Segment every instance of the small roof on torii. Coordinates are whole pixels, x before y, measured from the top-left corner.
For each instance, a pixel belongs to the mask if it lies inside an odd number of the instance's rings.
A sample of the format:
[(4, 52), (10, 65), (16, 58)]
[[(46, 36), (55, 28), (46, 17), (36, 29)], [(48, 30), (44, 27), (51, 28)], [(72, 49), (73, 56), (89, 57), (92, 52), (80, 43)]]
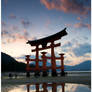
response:
[(41, 43), (41, 45), (46, 44), (49, 42), (57, 40), (66, 35), (67, 35), (66, 28), (64, 28), (64, 29), (57, 33), (53, 35), (51, 35), (47, 37), (36, 40), (35, 40), (32, 41), (28, 40), (27, 44), (30, 44), (32, 46), (40, 45)]

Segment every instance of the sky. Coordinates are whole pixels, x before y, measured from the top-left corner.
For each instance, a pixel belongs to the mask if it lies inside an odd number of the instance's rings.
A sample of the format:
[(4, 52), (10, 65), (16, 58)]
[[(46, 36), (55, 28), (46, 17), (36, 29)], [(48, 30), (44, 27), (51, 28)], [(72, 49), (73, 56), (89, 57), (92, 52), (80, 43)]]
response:
[[(28, 44), (25, 43), (29, 40), (34, 40), (42, 38), (56, 33), (62, 30), (66, 27), (67, 28), (66, 30), (68, 34), (68, 35), (61, 38), (61, 40), (57, 41), (61, 43), (61, 46), (57, 48), (55, 48), (55, 54), (58, 56), (59, 53), (65, 53), (65, 60), (64, 60), (66, 65), (75, 65), (83, 62), (87, 60), (91, 60), (91, 16), (91, 0), (1, 0), (1, 44), (1, 51), (12, 56), (13, 57), (18, 61), (21, 62), (25, 62), (25, 55), (30, 55), (34, 56), (36, 54), (31, 52), (32, 47)], [(50, 53), (50, 50), (47, 50), (49, 56)]]

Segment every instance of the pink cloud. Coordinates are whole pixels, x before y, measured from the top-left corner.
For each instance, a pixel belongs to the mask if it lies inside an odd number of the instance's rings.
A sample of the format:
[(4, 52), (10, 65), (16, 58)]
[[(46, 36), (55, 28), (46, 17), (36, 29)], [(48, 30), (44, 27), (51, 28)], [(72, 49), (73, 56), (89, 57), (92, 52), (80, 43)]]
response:
[(16, 33), (13, 35), (17, 38), (15, 39), (26, 39), (24, 35), (17, 33)]
[[(21, 29), (22, 33), (18, 32), (16, 33), (15, 31), (11, 32), (9, 30), (3, 29), (2, 29), (1, 33), (2, 39), (2, 43), (11, 43), (25, 41), (26, 42), (28, 40), (36, 40), (37, 38), (33, 36), (34, 37), (31, 36), (30, 38), (28, 31), (26, 29), (22, 30)], [(15, 28), (17, 27), (13, 28), (13, 29), (17, 29)], [(13, 27), (13, 26), (12, 25), (12, 27)]]
[(77, 23), (73, 26), (76, 28), (86, 28), (91, 29), (91, 25), (86, 23)]
[(66, 13), (72, 13), (84, 15), (88, 14), (89, 10), (90, 12), (90, 7), (86, 6), (85, 6), (83, 2), (87, 0), (84, 0), (80, 2), (77, 0), (51, 0), (53, 1), (45, 0), (40, 0), (42, 4), (43, 4), (47, 7), (46, 8), (50, 9), (48, 10), (54, 9), (62, 11)]

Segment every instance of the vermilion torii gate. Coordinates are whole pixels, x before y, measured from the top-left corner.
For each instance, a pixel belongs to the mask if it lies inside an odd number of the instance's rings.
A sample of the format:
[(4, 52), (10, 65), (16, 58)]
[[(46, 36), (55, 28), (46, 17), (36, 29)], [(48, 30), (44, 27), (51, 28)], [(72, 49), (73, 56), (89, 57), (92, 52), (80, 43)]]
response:
[[(42, 39), (32, 41), (28, 41), (27, 44), (31, 44), (29, 45), (37, 47), (34, 49), (32, 49), (32, 52), (36, 52), (36, 58), (34, 59), (30, 59), (30, 55), (26, 55), (27, 66), (26, 71), (27, 69), (27, 76), (31, 76), (29, 74), (30, 70), (34, 70), (35, 72), (35, 76), (39, 76), (41, 74), (39, 74), (42, 69), (43, 73), (43, 76), (47, 76), (47, 70), (50, 69), (52, 70), (52, 76), (57, 76), (56, 68), (57, 69), (61, 69), (61, 75), (62, 75), (66, 74), (64, 72), (64, 60), (63, 62), (64, 58), (64, 54), (62, 53), (61, 52), (60, 57), (55, 57), (54, 48), (60, 46), (60, 43), (55, 44), (55, 41), (60, 39), (62, 37), (66, 35), (67, 35), (66, 28), (61, 31), (55, 34)], [(47, 49), (51, 49), (51, 57), (47, 57), (46, 54), (46, 52), (41, 52), (42, 56), (40, 60), (39, 57), (39, 51), (46, 50)], [(36, 62), (36, 67), (35, 68), (31, 68), (29, 64), (29, 62), (31, 62), (32, 61)], [(61, 66), (60, 67), (56, 67), (56, 60), (61, 60)], [(46, 63), (49, 58), (51, 61), (51, 67), (47, 67), (46, 64)], [(41, 67), (39, 67), (39, 62), (43, 62), (43, 66)], [(50, 44), (48, 47), (47, 44), (50, 43)], [(42, 45), (42, 47), (39, 47), (39, 45)]]

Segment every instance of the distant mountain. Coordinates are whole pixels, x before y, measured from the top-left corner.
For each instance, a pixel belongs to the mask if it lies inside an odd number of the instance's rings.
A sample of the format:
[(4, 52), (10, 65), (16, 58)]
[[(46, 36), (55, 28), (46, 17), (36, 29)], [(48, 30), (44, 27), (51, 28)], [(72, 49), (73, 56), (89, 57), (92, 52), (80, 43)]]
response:
[[(22, 63), (23, 62), (18, 62), (12, 57), (7, 54), (6, 54), (2, 52), (1, 53), (1, 71), (3, 72), (14, 71), (21, 72), (19, 71), (23, 72), (26, 71), (26, 64)], [(89, 60), (87, 61), (85, 61), (77, 65), (73, 66), (71, 66), (65, 65), (65, 71), (91, 71), (91, 61)], [(29, 65), (34, 68), (35, 68), (35, 62), (33, 62)], [(47, 66), (51, 66), (51, 64), (48, 60), (47, 65)], [(41, 61), (39, 64), (41, 68), (42, 64), (43, 65)], [(58, 68), (58, 65), (57, 66)]]
[[(71, 66), (65, 65), (65, 71), (91, 71), (91, 62), (92, 61), (89, 60), (85, 61), (77, 65), (73, 66)], [(49, 62), (48, 61), (46, 65), (48, 66), (51, 66), (51, 63)], [(34, 65), (35, 68), (35, 63), (33, 62), (32, 61), (31, 65)], [(40, 62), (39, 65), (42, 66), (42, 62)], [(59, 67), (59, 65), (56, 66)], [(58, 68), (58, 70), (59, 70), (59, 69)]]
[(73, 66), (66, 66), (65, 64), (65, 71), (91, 71), (91, 62), (92, 61), (89, 60), (85, 61), (77, 65)]
[(19, 71), (17, 72), (22, 71), (27, 71), (25, 70), (26, 68), (26, 64), (19, 62), (18, 62), (12, 57), (7, 54), (6, 54), (2, 52), (1, 53), (1, 71), (4, 72), (15, 71)]
[(1, 52), (1, 61), (4, 61), (1, 63), (8, 63), (13, 62), (17, 62), (14, 58), (5, 53)]

